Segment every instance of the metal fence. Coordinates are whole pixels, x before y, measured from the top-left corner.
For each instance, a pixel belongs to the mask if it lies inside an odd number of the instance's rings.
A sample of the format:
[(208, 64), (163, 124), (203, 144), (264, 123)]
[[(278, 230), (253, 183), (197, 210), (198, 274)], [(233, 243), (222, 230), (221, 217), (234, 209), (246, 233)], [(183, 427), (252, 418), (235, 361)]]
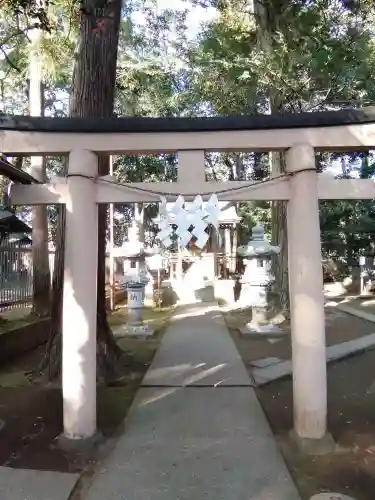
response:
[[(7, 238), (3, 238), (0, 242), (0, 312), (25, 307), (32, 304), (33, 290), (33, 271), (32, 250), (30, 242), (19, 240), (13, 241)], [(123, 275), (122, 266), (122, 262), (116, 262), (122, 259), (115, 259), (115, 284), (114, 288), (116, 292), (121, 291), (124, 287), (118, 282)], [(53, 275), (55, 254), (54, 250), (49, 250), (49, 265), (51, 276), (51, 282)], [(108, 298), (110, 295), (109, 288), (109, 260), (107, 257), (106, 268), (107, 266), (106, 275), (107, 287), (106, 292)]]
[[(0, 243), (0, 311), (14, 309), (24, 307), (30, 304), (32, 300), (33, 290), (33, 276), (32, 251), (30, 243), (20, 240), (13, 241), (3, 237)], [(51, 275), (53, 271), (54, 257), (53, 250), (49, 255), (49, 260)]]
[(32, 296), (32, 257), (30, 245), (17, 241), (11, 241), (3, 239), (0, 245), (0, 310), (11, 309), (19, 307), (24, 307), (30, 300)]

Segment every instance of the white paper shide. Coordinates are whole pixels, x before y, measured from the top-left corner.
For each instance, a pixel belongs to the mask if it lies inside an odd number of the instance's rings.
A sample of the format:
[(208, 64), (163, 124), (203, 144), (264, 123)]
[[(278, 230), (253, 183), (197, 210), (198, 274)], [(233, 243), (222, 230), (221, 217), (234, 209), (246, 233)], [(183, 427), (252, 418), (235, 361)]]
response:
[(216, 194), (212, 194), (207, 203), (204, 203), (201, 196), (197, 195), (193, 202), (185, 202), (183, 195), (178, 197), (174, 204), (170, 207), (165, 197), (161, 197), (160, 204), (158, 226), (159, 230), (157, 236), (164, 248), (169, 248), (172, 244), (175, 238), (179, 246), (186, 248), (194, 237), (195, 247), (203, 249), (207, 243), (209, 238), (209, 233), (207, 229), (210, 225), (216, 229), (216, 233), (220, 239), (218, 228), (219, 228), (220, 208)]

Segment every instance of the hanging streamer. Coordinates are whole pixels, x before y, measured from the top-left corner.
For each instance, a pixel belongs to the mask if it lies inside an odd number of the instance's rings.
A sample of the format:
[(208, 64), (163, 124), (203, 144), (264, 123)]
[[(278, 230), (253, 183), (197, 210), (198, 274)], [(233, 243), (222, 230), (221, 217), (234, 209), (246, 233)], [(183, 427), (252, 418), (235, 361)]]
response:
[(173, 234), (173, 230), (170, 224), (168, 211), (167, 206), (167, 201), (165, 197), (161, 197), (160, 199), (159, 216), (159, 220), (158, 224), (159, 228), (157, 235), (163, 247), (168, 248), (172, 245), (172, 241), (171, 237)]
[(221, 236), (219, 230), (219, 226), (220, 214), (221, 212), (218, 199), (216, 194), (212, 194), (205, 208), (206, 214), (206, 222), (212, 225), (215, 229), (217, 240), (218, 247), (220, 248), (222, 244)]
[(210, 223), (215, 229), (219, 246), (221, 246), (221, 239), (219, 231), (220, 208), (217, 196), (213, 193), (205, 207), (201, 195), (197, 195), (192, 203), (185, 203), (184, 197), (180, 195), (169, 210), (165, 196), (160, 198), (159, 220), (158, 223), (159, 228), (158, 237), (165, 248), (171, 246), (173, 233), (172, 224), (177, 226), (175, 233), (177, 237), (179, 245), (186, 248), (189, 244), (194, 236), (196, 240), (195, 245), (202, 250), (208, 242), (209, 236), (206, 230)]

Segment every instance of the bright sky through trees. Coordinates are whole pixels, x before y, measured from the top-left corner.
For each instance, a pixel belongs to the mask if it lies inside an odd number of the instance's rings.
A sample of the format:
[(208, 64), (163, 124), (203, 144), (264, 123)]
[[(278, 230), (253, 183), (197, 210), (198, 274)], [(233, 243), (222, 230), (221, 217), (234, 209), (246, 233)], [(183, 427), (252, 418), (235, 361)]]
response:
[[(191, 1), (177, 0), (157, 0), (157, 8), (160, 13), (166, 9), (180, 10), (182, 11), (188, 8), (189, 12), (187, 19), (188, 35), (189, 39), (194, 39), (197, 34), (202, 23), (211, 21), (216, 17), (217, 13), (216, 9), (212, 8), (203, 8), (199, 6), (192, 5)], [(137, 23), (142, 24), (143, 21), (142, 12), (135, 12), (132, 17)]]

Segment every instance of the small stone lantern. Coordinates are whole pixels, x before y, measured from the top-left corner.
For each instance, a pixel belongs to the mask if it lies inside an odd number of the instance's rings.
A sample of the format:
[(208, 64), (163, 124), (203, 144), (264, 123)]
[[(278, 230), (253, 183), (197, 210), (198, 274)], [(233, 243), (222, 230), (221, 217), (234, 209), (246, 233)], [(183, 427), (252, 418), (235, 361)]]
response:
[(264, 228), (257, 224), (252, 230), (252, 237), (250, 241), (247, 245), (238, 247), (237, 252), (240, 257), (244, 258), (245, 270), (242, 280), (241, 301), (252, 306), (252, 320), (241, 331), (245, 334), (273, 334), (280, 333), (280, 329), (275, 325), (269, 322), (267, 318), (267, 310), (268, 306), (267, 297), (267, 288), (274, 278), (271, 272), (271, 257), (280, 253), (280, 247), (271, 245), (265, 238), (264, 233)]
[(151, 327), (143, 323), (142, 314), (144, 303), (146, 287), (151, 282), (151, 275), (148, 271), (146, 263), (146, 258), (156, 253), (158, 249), (145, 249), (143, 245), (136, 236), (135, 231), (135, 224), (132, 224), (132, 230), (129, 235), (129, 241), (125, 242), (122, 247), (113, 249), (113, 255), (117, 257), (121, 257), (136, 264), (136, 268), (125, 268), (124, 271), (123, 283), (126, 285), (128, 301), (128, 317), (125, 325), (115, 330), (116, 336), (138, 335), (147, 336), (152, 335), (153, 331)]

